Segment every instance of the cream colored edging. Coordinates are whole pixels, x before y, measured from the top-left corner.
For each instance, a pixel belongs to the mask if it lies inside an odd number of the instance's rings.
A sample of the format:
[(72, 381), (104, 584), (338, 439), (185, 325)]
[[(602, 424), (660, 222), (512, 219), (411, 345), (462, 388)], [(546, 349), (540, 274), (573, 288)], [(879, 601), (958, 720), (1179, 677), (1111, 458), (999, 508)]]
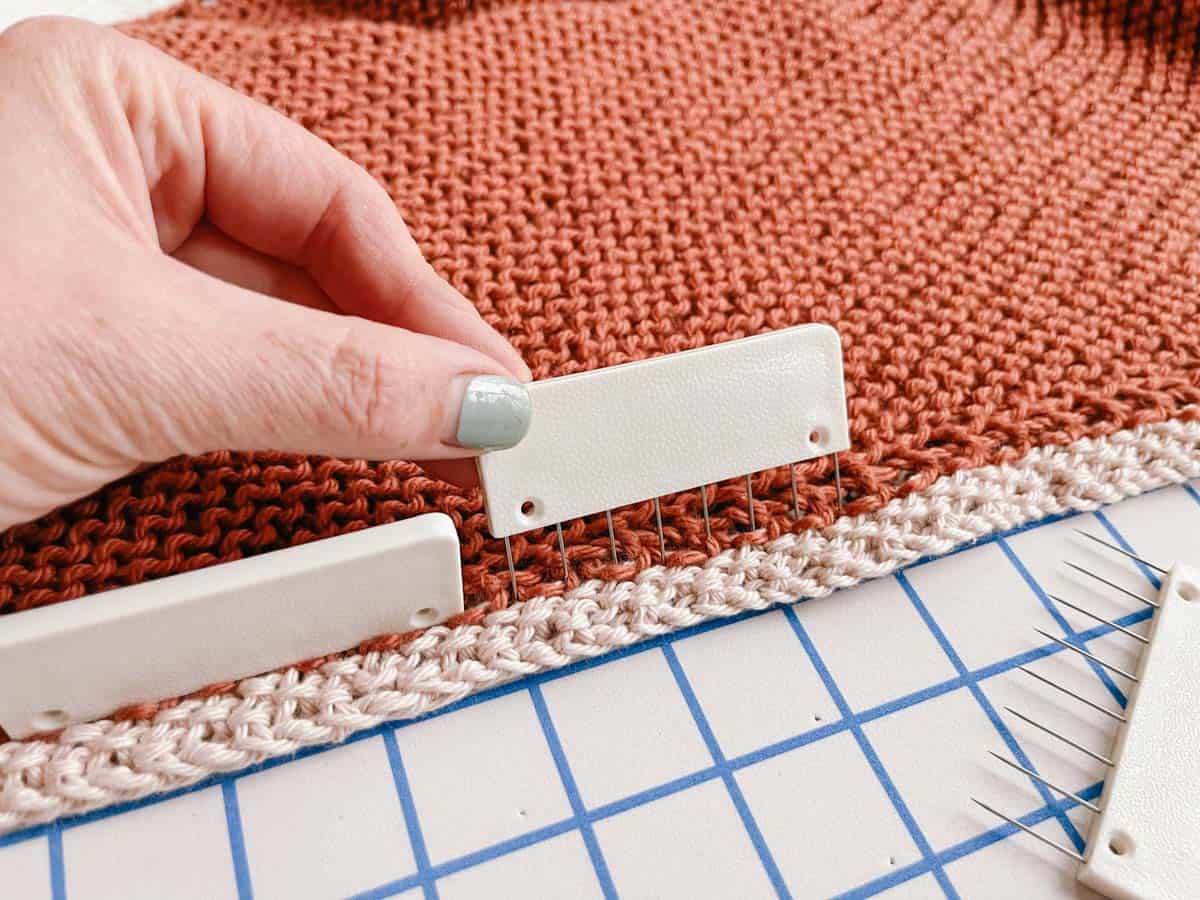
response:
[(303, 674), (294, 669), (241, 681), (234, 691), (164, 709), (152, 721), (91, 723), (67, 728), (56, 741), (11, 742), (0, 746), (0, 833), (181, 787), (313, 745), (334, 742), (387, 720), (409, 718), (518, 677), (552, 669), (715, 618), (816, 596), (886, 574), (924, 556), (942, 554), (978, 538), (1060, 513), (1091, 509), (1158, 487), (1200, 476), (1200, 423), (1174, 420), (1058, 447), (1036, 449), (1018, 463), (959, 472), (870, 515), (842, 519), (825, 529), (781, 537), (767, 546), (725, 551), (699, 567), (646, 569), (630, 582), (588, 581), (564, 596), (531, 599), (490, 615), (481, 625), (432, 628), (399, 651), (349, 656)]

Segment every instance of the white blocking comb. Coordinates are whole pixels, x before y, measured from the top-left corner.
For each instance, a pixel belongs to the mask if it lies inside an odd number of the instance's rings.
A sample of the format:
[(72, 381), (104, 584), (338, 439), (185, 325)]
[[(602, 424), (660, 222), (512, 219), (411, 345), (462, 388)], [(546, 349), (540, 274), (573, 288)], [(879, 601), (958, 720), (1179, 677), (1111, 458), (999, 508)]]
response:
[(1123, 713), (1107, 709), (1027, 669), (1029, 674), (1121, 723), (1109, 756), (1074, 742), (1057, 731), (1011, 709), (1012, 714), (1103, 764), (1109, 771), (1099, 802), (1093, 804), (1003, 757), (996, 757), (1060, 794), (1069, 797), (1096, 815), (1084, 854), (1044, 836), (979, 800), (978, 805), (1078, 862), (1077, 880), (1113, 900), (1192, 900), (1200, 895), (1200, 571), (1181, 564), (1165, 569), (1084, 532), (1085, 536), (1166, 576), (1155, 600), (1140, 596), (1077, 566), (1073, 568), (1155, 608), (1148, 638), (1056, 596), (1050, 599), (1108, 625), (1145, 645), (1135, 672), (1127, 671), (1044, 632), (1038, 632), (1127, 680), (1132, 686)]
[[(533, 404), (532, 424), (525, 438), (514, 448), (482, 454), (478, 462), (490, 532), (506, 541), (514, 596), (517, 591), (509, 538), (516, 533), (555, 524), (566, 572), (561, 526), (564, 521), (605, 511), (614, 559), (618, 558), (610, 510), (654, 498), (661, 550), (666, 552), (657, 497), (740, 476), (755, 472), (830, 454), (850, 447), (840, 340), (834, 328), (812, 323), (656, 358), (532, 383), (527, 387)], [(754, 513), (750, 494), (751, 529)]]
[(11, 614), (0, 619), (0, 727), (13, 739), (108, 715), (122, 706), (184, 695), (215, 683), (248, 677), (353, 647), (372, 637), (434, 625), (464, 610), (458, 535), (449, 516), (433, 513), (111, 591), (73, 601)]

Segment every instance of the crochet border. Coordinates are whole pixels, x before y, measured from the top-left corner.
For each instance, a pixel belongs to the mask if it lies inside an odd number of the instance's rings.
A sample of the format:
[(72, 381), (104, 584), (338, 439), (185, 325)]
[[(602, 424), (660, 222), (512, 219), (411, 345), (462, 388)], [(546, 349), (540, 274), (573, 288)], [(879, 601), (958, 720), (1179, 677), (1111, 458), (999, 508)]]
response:
[(891, 572), (924, 557), (941, 555), (979, 539), (1049, 517), (1088, 510), (1170, 484), (1200, 477), (1200, 422), (1174, 419), (1055, 447), (1040, 447), (1015, 463), (961, 471), (867, 515), (843, 518), (823, 529), (783, 536), (765, 546), (730, 549), (695, 567), (649, 567), (627, 581), (589, 581), (561, 596), (532, 598), (492, 613), (480, 624), (430, 628), (399, 650), (345, 656), (308, 671), (292, 669), (244, 680), (225, 693), (180, 702), (143, 721), (101, 721), (68, 727), (53, 740), (15, 741), (0, 745), (0, 834), (185, 787), (218, 774), (233, 772), (313, 745), (332, 744), (385, 721), (414, 718), (472, 694), (521, 677), (561, 667), (709, 620), (821, 596)]

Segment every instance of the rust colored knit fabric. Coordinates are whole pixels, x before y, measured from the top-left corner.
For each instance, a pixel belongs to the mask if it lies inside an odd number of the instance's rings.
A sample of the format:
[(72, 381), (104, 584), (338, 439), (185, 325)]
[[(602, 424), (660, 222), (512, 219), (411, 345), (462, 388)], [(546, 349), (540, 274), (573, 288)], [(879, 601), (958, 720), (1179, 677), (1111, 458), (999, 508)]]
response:
[[(842, 333), (854, 448), (840, 459), (851, 512), (866, 512), (955, 470), (1015, 459), (1035, 447), (1193, 413), (1200, 398), (1200, 151), (1196, 4), (1095, 2), (699, 2), (495, 2), (472, 5), (284, 0), (198, 0), (126, 29), (296, 119), (370, 170), (390, 191), (427, 256), (518, 347), (539, 378), (613, 364), (809, 321), (832, 322)], [(503, 547), (487, 535), (480, 499), (423, 476), (414, 465), (220, 453), (171, 462), (0, 538), (0, 612), (11, 612), (436, 509), (451, 513), (461, 530), (467, 591), (482, 609), (509, 601)], [(666, 498), (663, 519), (674, 562), (695, 562), (721, 547), (826, 523), (837, 513), (828, 460), (799, 466), (802, 519), (794, 520), (786, 469), (755, 476), (757, 532), (748, 535), (743, 484), (722, 484), (712, 498), (715, 539), (706, 543), (697, 494)], [(658, 560), (658, 540), (649, 503), (617, 512), (617, 536), (631, 562), (610, 566), (603, 516), (565, 527), (572, 567), (579, 577), (617, 577)], [(561, 589), (557, 548), (552, 530), (513, 541), (523, 592)]]

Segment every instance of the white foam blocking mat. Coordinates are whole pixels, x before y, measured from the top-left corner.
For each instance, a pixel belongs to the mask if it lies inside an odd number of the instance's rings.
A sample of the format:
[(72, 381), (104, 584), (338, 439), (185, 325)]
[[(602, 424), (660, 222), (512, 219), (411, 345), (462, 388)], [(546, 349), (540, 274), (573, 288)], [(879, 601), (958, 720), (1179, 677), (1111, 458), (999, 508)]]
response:
[(1200, 490), (1192, 484), (1154, 492), (1095, 513), (1041, 523), (822, 599), (698, 627), (470, 698), (421, 720), (371, 730), (340, 746), (305, 753), (182, 792), (0, 838), (0, 882), (7, 895), (25, 897), (490, 897), (858, 897), (1069, 898), (1094, 896), (1076, 883), (1071, 862), (973, 807), (969, 795), (985, 796), (1051, 838), (1082, 850), (1090, 822), (1083, 809), (994, 764), (986, 751), (1000, 751), (1092, 801), (1101, 793), (1100, 765), (1002, 713), (1009, 704), (1097, 749), (1111, 745), (1114, 724), (1016, 671), (1022, 664), (1115, 709), (1126, 699), (1118, 680), (1033, 633), (1033, 625), (1129, 666), (1138, 654), (1134, 642), (1050, 602), (1048, 593), (1074, 598), (1127, 626), (1143, 631), (1150, 611), (1114, 591), (1100, 592), (1061, 564), (1068, 559), (1135, 591), (1151, 592), (1150, 573), (1078, 537), (1078, 527), (1160, 562), (1189, 557), (1200, 529)]

